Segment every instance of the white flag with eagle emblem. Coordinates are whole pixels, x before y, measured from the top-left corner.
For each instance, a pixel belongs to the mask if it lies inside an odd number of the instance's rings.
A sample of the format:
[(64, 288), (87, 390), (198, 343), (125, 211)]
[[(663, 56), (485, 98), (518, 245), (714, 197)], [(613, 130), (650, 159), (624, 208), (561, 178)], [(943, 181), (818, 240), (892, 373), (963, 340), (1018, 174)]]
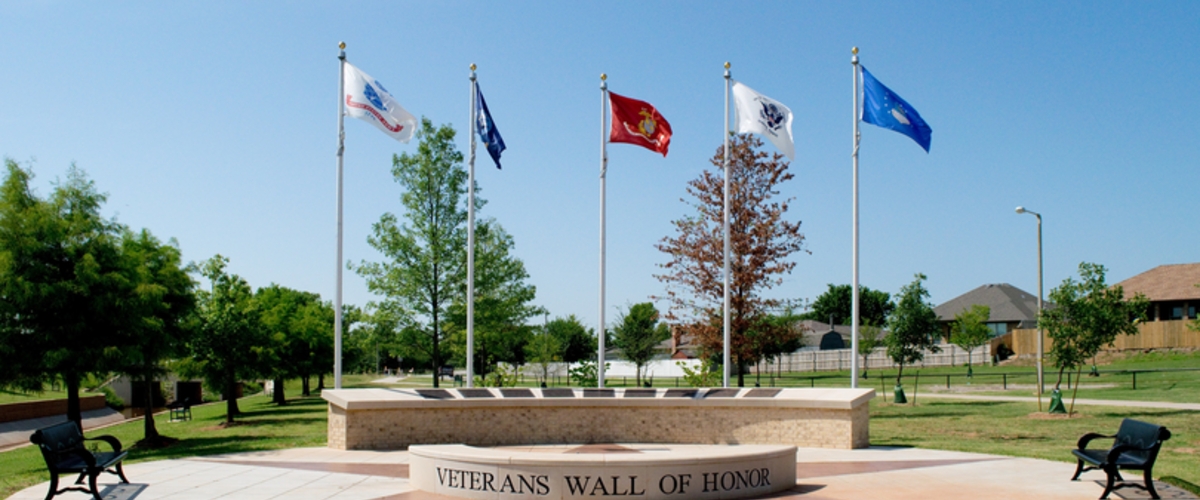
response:
[(392, 138), (405, 143), (409, 142), (416, 127), (417, 122), (414, 116), (407, 112), (381, 84), (369, 75), (349, 63), (345, 63), (344, 82), (345, 114), (371, 123)]
[(789, 108), (777, 101), (761, 94), (739, 82), (733, 81), (732, 88), (737, 114), (736, 133), (754, 133), (765, 137), (775, 145), (777, 149), (791, 160), (794, 160), (794, 142), (792, 134), (793, 115)]

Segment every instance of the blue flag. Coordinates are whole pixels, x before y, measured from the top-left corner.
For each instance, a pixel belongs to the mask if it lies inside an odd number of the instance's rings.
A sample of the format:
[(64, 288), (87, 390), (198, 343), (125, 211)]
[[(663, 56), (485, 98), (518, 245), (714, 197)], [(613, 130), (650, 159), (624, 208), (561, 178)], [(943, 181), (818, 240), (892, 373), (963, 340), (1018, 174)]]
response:
[(873, 77), (864, 66), (862, 69), (863, 77), (864, 103), (861, 120), (878, 126), (896, 131), (910, 137), (929, 153), (932, 130), (913, 107)]
[(501, 168), (500, 160), (501, 154), (506, 148), (505, 144), (500, 134), (496, 128), (478, 84), (476, 82), (476, 128), (480, 138), (499, 169)]

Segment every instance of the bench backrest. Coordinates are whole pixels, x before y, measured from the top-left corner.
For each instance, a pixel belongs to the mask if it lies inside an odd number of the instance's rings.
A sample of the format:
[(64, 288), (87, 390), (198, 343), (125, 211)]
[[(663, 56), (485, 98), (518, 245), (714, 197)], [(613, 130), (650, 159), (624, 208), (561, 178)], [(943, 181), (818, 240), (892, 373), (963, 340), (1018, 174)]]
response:
[(1122, 422), (1116, 436), (1114, 446), (1125, 444), (1139, 448), (1150, 448), (1145, 451), (1132, 451), (1124, 452), (1128, 455), (1150, 462), (1154, 461), (1163, 441), (1169, 439), (1171, 434), (1165, 427), (1132, 419), (1126, 418)]
[(50, 466), (58, 462), (60, 456), (64, 453), (79, 449), (84, 449), (84, 438), (76, 424), (72, 420), (37, 430), (30, 438), (31, 442), (38, 445), (46, 462)]

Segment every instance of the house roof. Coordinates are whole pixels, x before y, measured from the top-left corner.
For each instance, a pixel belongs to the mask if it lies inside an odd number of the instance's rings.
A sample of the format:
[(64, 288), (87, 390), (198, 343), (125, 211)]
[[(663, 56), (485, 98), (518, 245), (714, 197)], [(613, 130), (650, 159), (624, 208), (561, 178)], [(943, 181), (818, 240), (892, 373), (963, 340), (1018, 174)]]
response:
[(1200, 262), (1199, 263), (1181, 264), (1161, 265), (1118, 283), (1123, 288), (1126, 297), (1131, 297), (1140, 292), (1152, 301), (1163, 301), (1200, 299), (1200, 289), (1196, 286), (1200, 281)]
[(1036, 322), (1037, 297), (1006, 283), (985, 284), (938, 306), (933, 309), (941, 321), (953, 321), (955, 316), (968, 309), (973, 305), (984, 305), (990, 308), (989, 322), (1019, 322), (1030, 324)]

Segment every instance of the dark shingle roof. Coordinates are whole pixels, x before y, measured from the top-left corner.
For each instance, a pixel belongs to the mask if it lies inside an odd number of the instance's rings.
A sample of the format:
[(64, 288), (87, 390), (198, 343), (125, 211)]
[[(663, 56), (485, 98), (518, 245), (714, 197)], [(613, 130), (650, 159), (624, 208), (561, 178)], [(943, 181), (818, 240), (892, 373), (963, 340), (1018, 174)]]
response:
[[(1036, 319), (1037, 303), (1037, 297), (1006, 283), (998, 284), (985, 284), (938, 306), (934, 310), (941, 321), (953, 321), (956, 315), (968, 309), (973, 305), (987, 305), (990, 309), (989, 322), (1021, 322), (1027, 324), (1034, 324)], [(1045, 307), (1050, 307), (1048, 302)]]

